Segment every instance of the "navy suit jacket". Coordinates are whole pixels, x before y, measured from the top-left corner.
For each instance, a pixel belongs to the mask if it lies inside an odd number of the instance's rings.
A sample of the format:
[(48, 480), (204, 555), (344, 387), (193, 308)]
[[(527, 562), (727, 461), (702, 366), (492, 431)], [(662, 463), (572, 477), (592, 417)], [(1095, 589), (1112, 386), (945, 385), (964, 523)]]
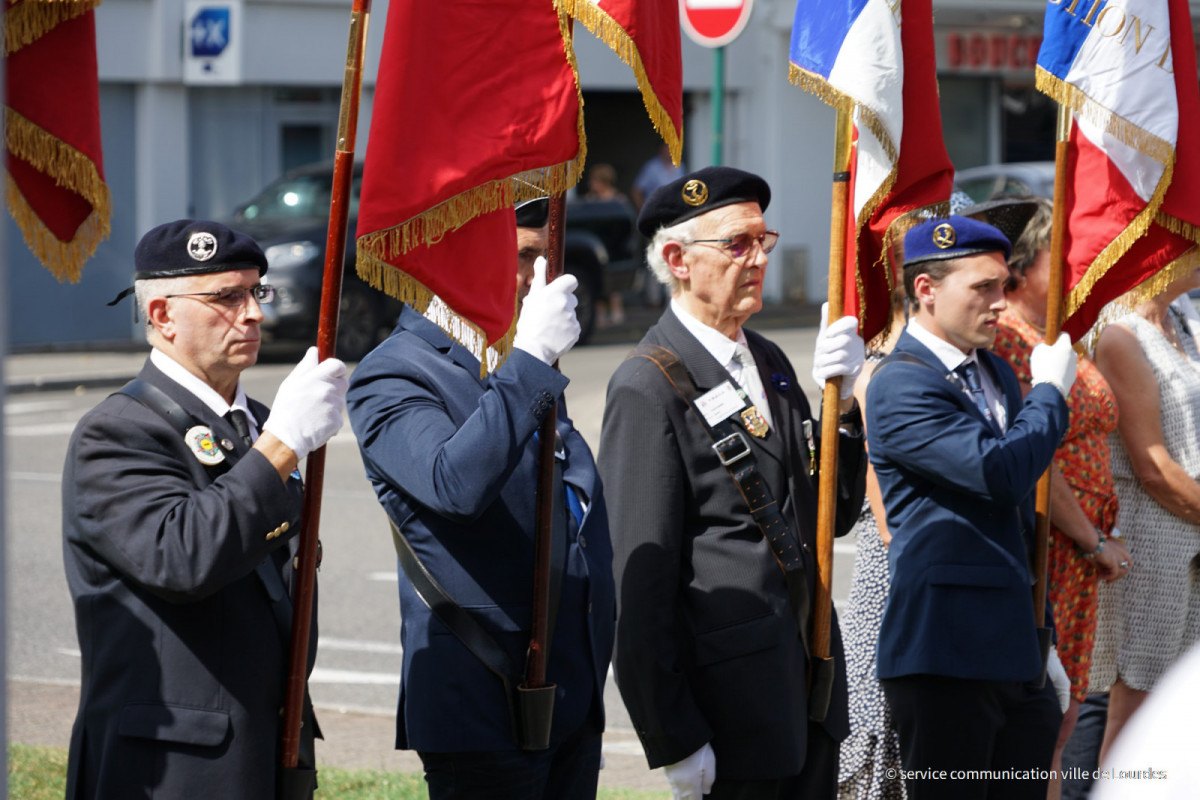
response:
[(1067, 405), (1059, 392), (1049, 384), (1036, 385), (1023, 402), (1018, 382), (1006, 361), (983, 349), (976, 354), (1002, 392), (1009, 422), (1007, 432), (999, 437), (964, 390), (933, 353), (905, 331), (895, 348), (924, 362), (885, 361), (874, 373), (867, 389), (868, 452), (880, 484), (892, 539), (889, 549), (891, 584), (878, 645), (878, 677), (929, 674), (975, 679), (1027, 681), (1040, 675), (1041, 659), (1034, 620), (1028, 554), (1033, 532), (1035, 483), (1050, 464), (1069, 421)]
[[(207, 468), (197, 460), (176, 427), (126, 394), (112, 394), (79, 421), (69, 446), (62, 483), (64, 555), (67, 582), (73, 599), (82, 661), (81, 703), (71, 736), (67, 798), (157, 797), (273, 798), (290, 638), (290, 606), (255, 570), (267, 558), (290, 595), (294, 578), (292, 563), (299, 541), (302, 494), (299, 476), (284, 482), (267, 459), (244, 445), (230, 424), (148, 361), (139, 377), (165, 392), (220, 441), (232, 443), (222, 464)], [(267, 408), (251, 400), (250, 407), (261, 425), (267, 418)], [(309, 668), (315, 655), (317, 632), (314, 604)], [(305, 747), (310, 753), (312, 725), (304, 725)]]
[[(515, 669), (522, 670), (529, 641), (537, 458), (536, 430), (568, 378), (519, 349), (493, 374), (481, 380), (479, 360), (424, 317), (405, 306), (393, 334), (355, 368), (348, 396), (349, 414), (369, 478), (384, 509), (449, 595), (473, 614), (507, 652)], [(591, 452), (560, 404), (557, 428), (565, 446), (564, 480), (589, 502), (579, 530), (570, 524), (567, 562), (547, 678), (558, 687), (551, 739), (554, 744), (577, 728), (593, 707), (602, 720), (602, 691), (612, 650), (615, 610), (608, 525), (604, 500)], [(436, 752), (515, 750), (503, 684), (432, 615), (401, 572), (399, 584), (402, 623), (403, 667), (397, 724), (397, 747)]]

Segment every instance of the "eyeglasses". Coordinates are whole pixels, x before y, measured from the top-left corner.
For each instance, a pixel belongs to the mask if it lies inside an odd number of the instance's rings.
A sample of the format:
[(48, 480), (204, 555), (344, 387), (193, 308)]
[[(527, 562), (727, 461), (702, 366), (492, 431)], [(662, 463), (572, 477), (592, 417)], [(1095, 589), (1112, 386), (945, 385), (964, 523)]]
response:
[(686, 244), (705, 243), (723, 243), (728, 246), (724, 249), (735, 259), (740, 258), (748, 254), (756, 243), (761, 246), (765, 255), (772, 252), (778, 242), (780, 234), (776, 231), (767, 231), (755, 237), (747, 233), (730, 238), (707, 239), (693, 240)]
[(227, 287), (216, 291), (174, 294), (165, 295), (166, 298), (181, 297), (215, 297), (211, 302), (224, 306), (233, 308), (240, 307), (246, 302), (247, 296), (253, 296), (256, 301), (261, 304), (270, 304), (275, 298), (275, 289), (272, 285), (261, 284), (253, 287)]

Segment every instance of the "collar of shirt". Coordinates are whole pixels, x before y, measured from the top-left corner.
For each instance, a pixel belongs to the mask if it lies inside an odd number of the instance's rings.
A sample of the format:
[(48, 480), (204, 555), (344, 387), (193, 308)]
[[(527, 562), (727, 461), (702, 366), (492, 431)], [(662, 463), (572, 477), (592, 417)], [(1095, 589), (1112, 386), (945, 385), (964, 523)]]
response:
[(958, 347), (928, 331), (915, 317), (910, 319), (906, 327), (906, 331), (932, 352), (943, 364), (948, 372), (952, 372), (967, 362), (972, 360), (977, 365), (982, 387), (989, 406), (1002, 431), (1007, 429), (1007, 412), (1000, 389), (994, 383), (990, 370), (981, 367), (976, 349), (965, 355)]
[(257, 438), (259, 432), (257, 420), (249, 408), (244, 390), (239, 381), (233, 405), (228, 404), (219, 393), (164, 352), (156, 348), (151, 350), (150, 361), (165, 375), (206, 405), (215, 414), (222, 417), (232, 409), (241, 409), (246, 415), (250, 425), (252, 438)]
[(671, 299), (671, 309), (683, 325), (700, 343), (735, 379), (740, 381), (741, 364), (734, 359), (737, 344), (747, 344), (744, 332), (739, 327), (735, 341), (730, 339), (715, 329), (701, 322), (685, 310), (676, 298)]

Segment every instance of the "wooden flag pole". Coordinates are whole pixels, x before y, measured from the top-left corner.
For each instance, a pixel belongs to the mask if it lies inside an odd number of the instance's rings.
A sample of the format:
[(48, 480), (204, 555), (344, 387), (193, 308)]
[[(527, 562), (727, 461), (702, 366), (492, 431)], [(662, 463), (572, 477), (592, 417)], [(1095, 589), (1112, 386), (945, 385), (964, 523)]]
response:
[[(317, 343), (320, 361), (332, 357), (335, 351), (347, 231), (363, 61), (371, 0), (353, 0), (349, 38), (342, 91), (334, 165), (332, 195), (327, 236)], [(285, 699), (280, 766), (290, 770), (297, 766), (304, 705), (322, 494), (326, 451), (324, 446), (308, 454), (302, 516), (303, 522), (293, 598), (292, 626)]]
[[(821, 425), (822, 443), (820, 457), (818, 493), (817, 566), (818, 585), (814, 605), (813, 657), (823, 659), (829, 657), (832, 617), (832, 593), (833, 547), (837, 494), (838, 435), (841, 377), (826, 381), (823, 397)], [(830, 247), (828, 284), (828, 321), (832, 322), (844, 315), (845, 296), (844, 281), (846, 246), (846, 228), (850, 204), (849, 187), (852, 127), (851, 110), (838, 108), (836, 121), (834, 167), (832, 190)]]
[[(1063, 243), (1066, 221), (1066, 175), (1071, 115), (1066, 106), (1060, 104), (1058, 110), (1055, 159), (1055, 173), (1045, 334), (1046, 344), (1053, 344), (1060, 336), (1063, 302)], [(1033, 591), (1034, 615), (1039, 627), (1044, 626), (1047, 590), (1048, 545), (1050, 519), (1051, 465), (1038, 480), (1035, 504), (1036, 515), (1034, 561), (1035, 581)]]
[[(539, 427), (539, 456), (538, 469), (531, 635), (525, 685), (532, 690), (546, 686), (551, 540), (553, 529), (554, 469), (556, 430), (557, 426), (557, 405), (553, 405)], [(550, 197), (547, 279), (548, 284), (562, 274), (565, 225), (565, 195), (560, 191)]]

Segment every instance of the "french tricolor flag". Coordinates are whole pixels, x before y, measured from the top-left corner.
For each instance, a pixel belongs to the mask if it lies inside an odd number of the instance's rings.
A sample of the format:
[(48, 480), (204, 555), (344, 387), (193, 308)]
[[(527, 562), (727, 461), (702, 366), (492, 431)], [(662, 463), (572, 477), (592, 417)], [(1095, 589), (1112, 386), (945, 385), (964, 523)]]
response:
[(1069, 140), (1066, 196), (1067, 226), (1064, 237), (1065, 300), (1063, 329), (1076, 340), (1088, 334), (1108, 303), (1137, 288), (1103, 317), (1113, 316), (1136, 301), (1157, 294), (1182, 271), (1194, 268), (1193, 258), (1179, 259), (1200, 240), (1200, 98), (1189, 8), (1186, 0), (1150, 0), (1121, 7), (1094, 0), (1076, 3), (1048, 2), (1037, 72), (1038, 88), (1072, 110), (1074, 122)]
[(862, 336), (868, 341), (886, 330), (890, 317), (889, 295), (895, 279), (885, 257), (892, 241), (899, 241), (909, 225), (917, 221), (918, 212), (947, 213), (954, 171), (943, 143), (935, 67), (931, 0), (798, 0), (790, 45), (790, 79), (836, 108), (853, 112), (856, 149), (851, 160), (851, 212), (847, 235), (846, 314), (858, 314)]

